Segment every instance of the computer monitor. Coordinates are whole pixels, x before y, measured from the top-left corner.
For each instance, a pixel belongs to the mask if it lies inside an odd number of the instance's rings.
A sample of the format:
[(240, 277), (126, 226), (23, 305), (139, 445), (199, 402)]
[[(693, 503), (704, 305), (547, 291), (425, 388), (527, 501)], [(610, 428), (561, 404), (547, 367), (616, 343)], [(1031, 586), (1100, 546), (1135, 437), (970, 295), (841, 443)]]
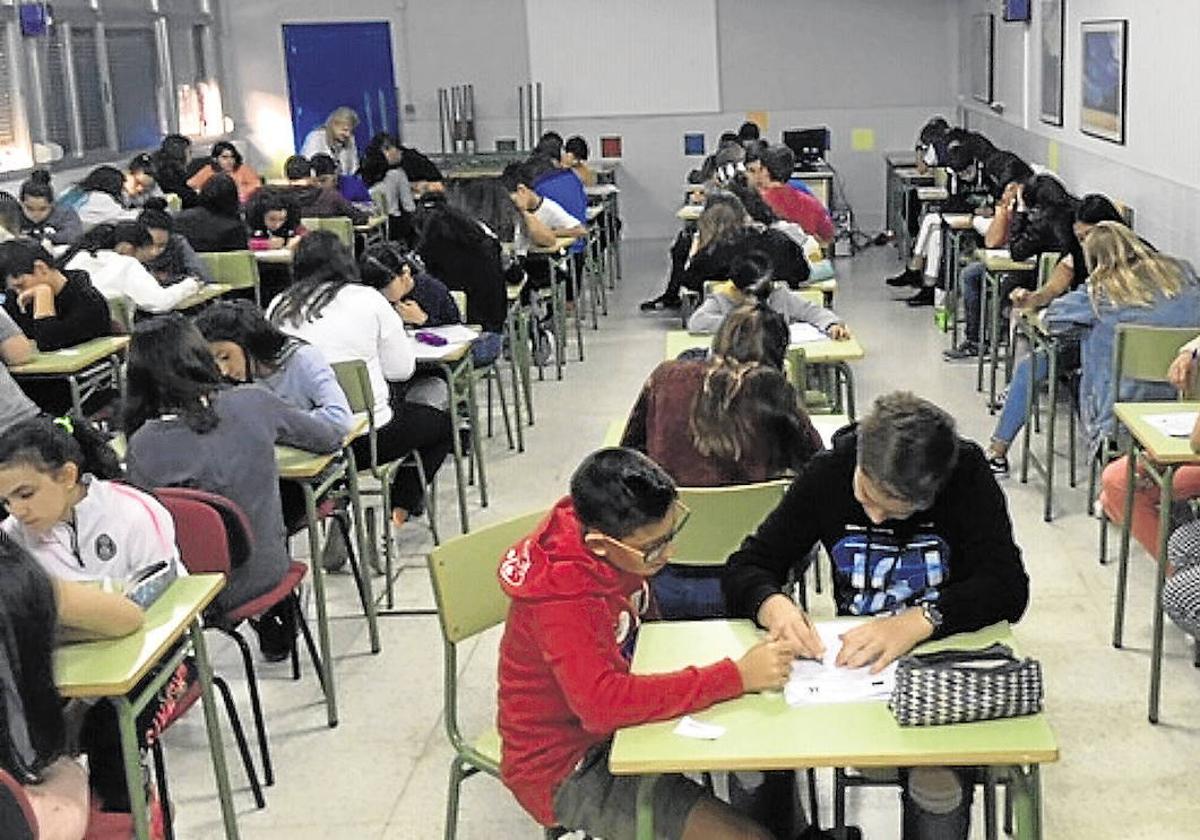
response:
[(831, 143), (831, 136), (828, 127), (784, 130), (782, 137), (783, 143), (795, 153), (797, 161), (797, 165), (801, 167), (813, 165), (824, 160), (824, 153), (829, 150)]

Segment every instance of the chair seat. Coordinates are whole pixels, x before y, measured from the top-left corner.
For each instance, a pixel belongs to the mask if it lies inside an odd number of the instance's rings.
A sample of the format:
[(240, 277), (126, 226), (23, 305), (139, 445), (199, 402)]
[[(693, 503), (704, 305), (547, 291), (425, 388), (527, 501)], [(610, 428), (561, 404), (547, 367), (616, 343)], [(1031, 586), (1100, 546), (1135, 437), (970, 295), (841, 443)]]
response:
[(501, 759), (501, 739), (498, 731), (494, 726), (489, 728), (475, 740), (473, 747), (480, 755), (494, 764), (494, 768), (479, 768), (497, 774)]
[(297, 561), (293, 561), (280, 582), (269, 591), (227, 613), (223, 618), (236, 623), (262, 614), (289, 596), (300, 584), (308, 572), (308, 567), (304, 564)]

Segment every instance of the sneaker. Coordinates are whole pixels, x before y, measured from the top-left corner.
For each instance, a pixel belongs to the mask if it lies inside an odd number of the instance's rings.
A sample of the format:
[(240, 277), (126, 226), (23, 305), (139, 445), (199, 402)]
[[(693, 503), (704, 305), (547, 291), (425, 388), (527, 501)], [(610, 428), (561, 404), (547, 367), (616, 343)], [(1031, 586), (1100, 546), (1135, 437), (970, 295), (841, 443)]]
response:
[(915, 294), (906, 300), (907, 306), (914, 307), (933, 306), (934, 302), (934, 287), (923, 287)]
[(922, 285), (921, 272), (911, 269), (907, 269), (901, 273), (885, 279), (885, 283), (891, 287), (918, 287)]
[(665, 294), (658, 297), (641, 303), (638, 308), (642, 311), (647, 312), (670, 309), (678, 309), (681, 305), (680, 297), (668, 298)]
[[(330, 572), (338, 572), (348, 563), (349, 555), (342, 527), (331, 521), (327, 533), (321, 559), (323, 570)], [(333, 515), (340, 519), (349, 515), (345, 512), (339, 511)]]
[(979, 346), (976, 342), (968, 340), (964, 340), (956, 347), (943, 351), (943, 358), (948, 361), (976, 360), (978, 356)]
[(992, 473), (998, 478), (1003, 477), (1007, 477), (1009, 473), (1009, 463), (1007, 457), (1003, 455), (993, 455), (987, 458), (988, 465)]

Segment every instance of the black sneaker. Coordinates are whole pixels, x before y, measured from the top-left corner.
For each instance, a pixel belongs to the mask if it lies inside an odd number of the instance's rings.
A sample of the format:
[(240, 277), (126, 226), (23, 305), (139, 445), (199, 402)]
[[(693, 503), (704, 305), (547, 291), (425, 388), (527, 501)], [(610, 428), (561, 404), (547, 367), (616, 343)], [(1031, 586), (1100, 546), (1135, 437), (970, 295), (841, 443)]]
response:
[(1003, 455), (995, 455), (987, 458), (988, 465), (993, 475), (999, 478), (1008, 476), (1010, 467), (1007, 457)]
[(660, 310), (678, 310), (681, 306), (681, 299), (678, 297), (671, 298), (664, 295), (658, 297), (644, 302), (639, 305), (640, 311), (649, 312)]
[(920, 272), (912, 269), (907, 269), (899, 274), (885, 279), (887, 286), (896, 287), (919, 287), (922, 282)]
[(908, 306), (913, 307), (934, 306), (935, 291), (931, 285), (927, 287), (923, 287), (915, 294), (906, 300)]
[(943, 358), (948, 361), (952, 361), (973, 360), (977, 359), (979, 351), (979, 345), (973, 341), (965, 340), (956, 347), (943, 351)]

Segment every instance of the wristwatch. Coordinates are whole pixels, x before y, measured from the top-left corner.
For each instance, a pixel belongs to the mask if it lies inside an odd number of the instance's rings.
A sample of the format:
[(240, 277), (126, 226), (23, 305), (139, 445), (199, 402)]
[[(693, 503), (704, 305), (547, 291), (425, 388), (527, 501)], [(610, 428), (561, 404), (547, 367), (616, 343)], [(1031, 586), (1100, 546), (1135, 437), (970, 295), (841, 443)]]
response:
[(940, 628), (944, 620), (943, 616), (939, 608), (934, 604), (930, 602), (921, 602), (920, 607), (923, 616), (930, 624), (935, 632)]

